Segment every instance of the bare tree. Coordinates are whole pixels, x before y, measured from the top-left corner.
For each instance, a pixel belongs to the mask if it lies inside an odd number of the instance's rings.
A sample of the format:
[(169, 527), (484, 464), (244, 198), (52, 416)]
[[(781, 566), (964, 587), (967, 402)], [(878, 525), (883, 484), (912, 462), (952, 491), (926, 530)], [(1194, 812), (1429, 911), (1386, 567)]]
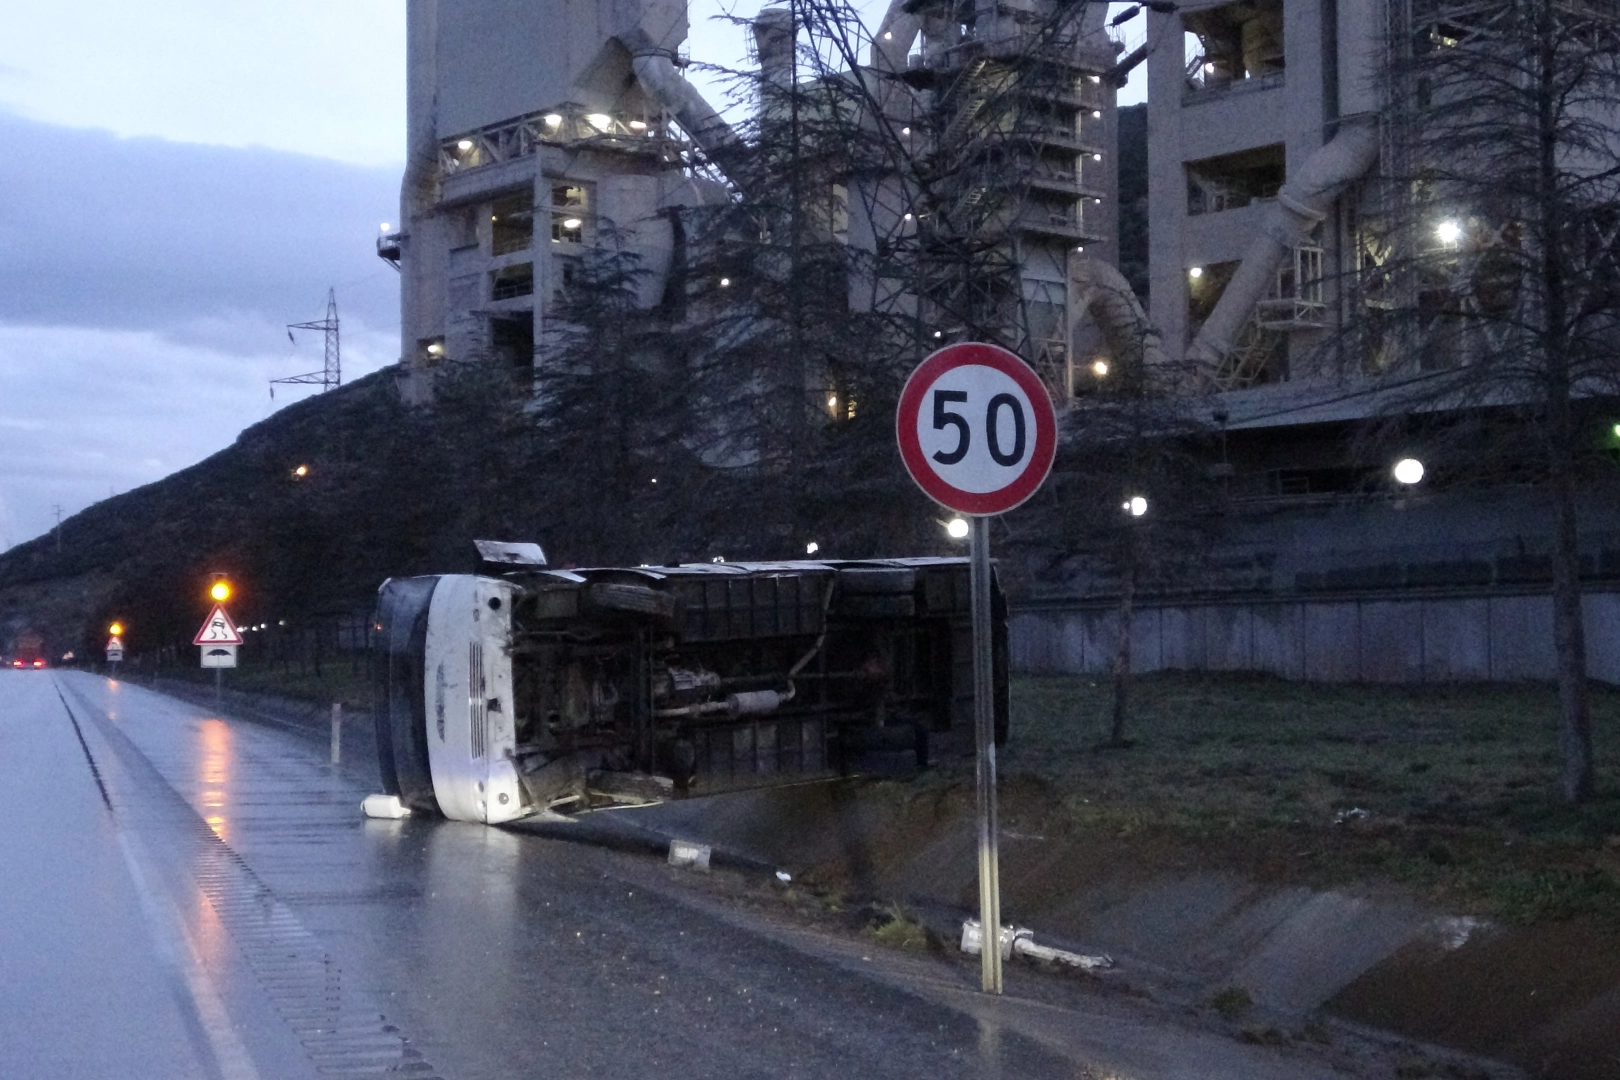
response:
[(1472, 429), (1461, 417), (1510, 418), (1530, 439), (1475, 439), (1476, 450), (1500, 460), (1507, 454), (1544, 490), (1553, 523), (1552, 595), (1561, 717), (1561, 796), (1578, 803), (1592, 792), (1593, 763), (1582, 613), (1578, 521), (1584, 472), (1594, 464), (1594, 405), (1615, 393), (1620, 379), (1620, 109), (1620, 12), (1611, 4), (1572, 0), (1500, 0), (1484, 4), (1415, 0), (1408, 23), (1393, 26), (1382, 198), (1363, 237), (1361, 330), (1374, 368), (1434, 374), (1408, 383), (1397, 407), (1403, 415), (1444, 413), (1456, 431)]
[[(1021, 532), (1014, 549), (1044, 565), (1043, 577), (1068, 577), (1113, 590), (1117, 598), (1115, 647), (1111, 671), (1113, 698), (1106, 746), (1130, 747), (1130, 704), (1135, 662), (1132, 650), (1138, 592), (1144, 585), (1163, 591), (1182, 588), (1197, 577), (1203, 552), (1220, 525), (1225, 492), (1208, 467), (1211, 430), (1205, 401), (1184, 370), (1163, 360), (1155, 330), (1133, 302), (1134, 319), (1123, 315), (1112, 322), (1119, 338), (1134, 324), (1132, 339), (1112, 342), (1114, 361), (1095, 373), (1097, 391), (1078, 399), (1063, 419), (1061, 451), (1047, 490), (1039, 497), (1033, 530)], [(1129, 288), (1122, 281), (1105, 288), (1093, 303), (1126, 302)]]

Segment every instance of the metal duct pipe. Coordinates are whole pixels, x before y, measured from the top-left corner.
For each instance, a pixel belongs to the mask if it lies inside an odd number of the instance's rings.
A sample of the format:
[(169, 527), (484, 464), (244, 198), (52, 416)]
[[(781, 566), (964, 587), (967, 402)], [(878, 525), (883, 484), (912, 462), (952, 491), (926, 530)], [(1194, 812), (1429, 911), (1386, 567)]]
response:
[(1141, 363), (1160, 366), (1168, 362), (1161, 340), (1129, 283), (1115, 267), (1098, 259), (1071, 255), (1069, 261), (1069, 303), (1071, 320), (1077, 320), (1087, 312), (1101, 330), (1117, 361), (1126, 365)]
[(677, 122), (692, 140), (724, 170), (728, 158), (734, 159), (742, 148), (742, 144), (731, 127), (679, 73), (669, 55), (661, 52), (648, 52), (633, 56), (633, 71), (642, 88), (655, 100), (673, 114)]
[(1279, 263), (1326, 214), (1334, 200), (1346, 186), (1374, 166), (1379, 152), (1379, 129), (1376, 116), (1346, 122), (1335, 137), (1310, 156), (1292, 179), (1283, 186), (1238, 268), (1187, 353), (1188, 360), (1215, 368), (1232, 346), (1233, 339), (1272, 286)]
[(873, 37), (870, 59), (871, 66), (881, 71), (900, 72), (905, 71), (911, 46), (922, 28), (921, 16), (905, 11), (908, 0), (892, 0)]
[(761, 77), (765, 82), (783, 90), (791, 88), (796, 38), (793, 12), (787, 8), (775, 6), (762, 9), (750, 24), (755, 41)]

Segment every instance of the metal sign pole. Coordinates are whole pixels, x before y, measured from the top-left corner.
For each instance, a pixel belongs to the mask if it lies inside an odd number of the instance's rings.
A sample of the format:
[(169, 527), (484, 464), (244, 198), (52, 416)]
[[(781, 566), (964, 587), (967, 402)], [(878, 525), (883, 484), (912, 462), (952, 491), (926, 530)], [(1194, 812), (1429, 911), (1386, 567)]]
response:
[(998, 848), (997, 791), (994, 734), (994, 675), (988, 516), (971, 517), (971, 580), (978, 835), (978, 870), (980, 909), (982, 989), (989, 994), (1003, 992)]

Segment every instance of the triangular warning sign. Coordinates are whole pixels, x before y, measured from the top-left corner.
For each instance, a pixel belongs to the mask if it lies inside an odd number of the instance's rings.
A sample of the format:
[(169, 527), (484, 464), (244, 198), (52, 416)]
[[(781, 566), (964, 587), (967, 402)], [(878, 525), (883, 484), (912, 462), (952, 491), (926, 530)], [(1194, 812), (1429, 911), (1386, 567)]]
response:
[(235, 645), (243, 644), (243, 640), (222, 605), (216, 604), (213, 610), (194, 638), (194, 644), (199, 646), (224, 644)]
[(109, 638), (106, 647), (107, 650), (122, 650), (124, 647), (120, 637), (114, 635)]

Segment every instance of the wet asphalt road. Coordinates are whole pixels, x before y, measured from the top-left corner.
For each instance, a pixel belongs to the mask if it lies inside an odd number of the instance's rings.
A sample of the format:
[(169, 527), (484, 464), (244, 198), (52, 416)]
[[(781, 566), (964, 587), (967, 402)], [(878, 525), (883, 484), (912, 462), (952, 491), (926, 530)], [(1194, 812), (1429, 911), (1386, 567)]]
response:
[(324, 741), (262, 724), (232, 721), (131, 685), (76, 672), (0, 673), (0, 1076), (24, 1078), (202, 1078), (407, 1077), (425, 1079), (620, 1077), (1048, 1077), (1295, 1080), (1344, 1074), (1205, 1032), (1168, 1026), (1118, 1003), (1070, 1004), (1017, 996), (991, 1002), (972, 991), (976, 966), (879, 950), (856, 939), (815, 932), (734, 904), (651, 859), (523, 834), (435, 820), (364, 821), (357, 804), (376, 784), (369, 762), (330, 766)]

